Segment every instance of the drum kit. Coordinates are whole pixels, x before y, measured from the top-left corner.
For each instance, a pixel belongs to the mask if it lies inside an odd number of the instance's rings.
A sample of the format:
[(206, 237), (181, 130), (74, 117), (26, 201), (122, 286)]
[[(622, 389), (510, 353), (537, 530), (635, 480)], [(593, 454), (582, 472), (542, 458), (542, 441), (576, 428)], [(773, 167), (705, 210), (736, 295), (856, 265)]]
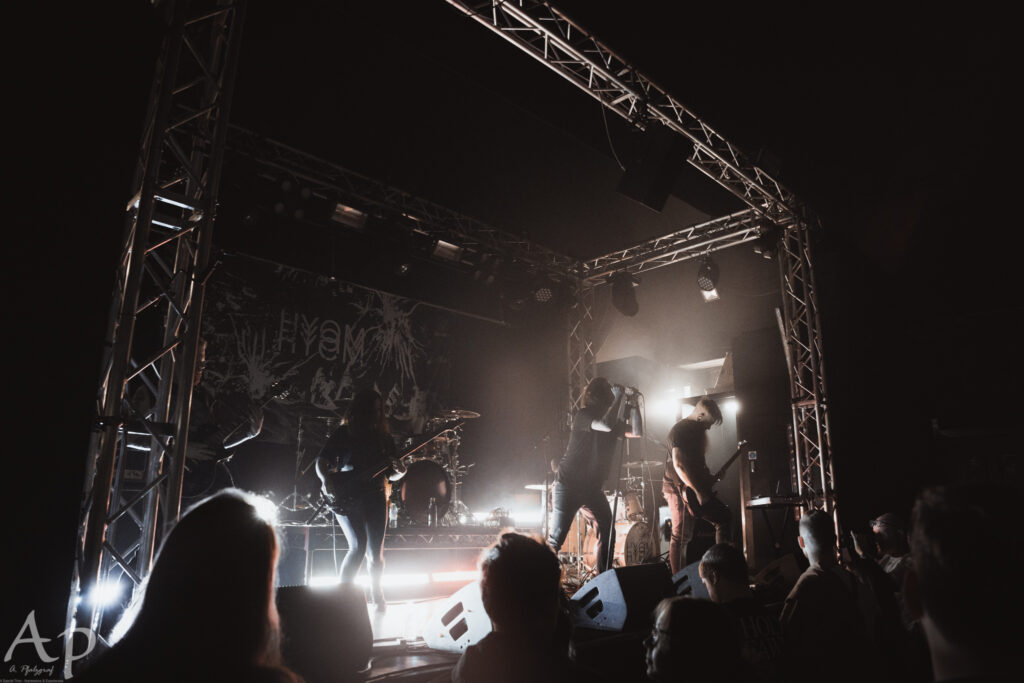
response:
[[(469, 510), (460, 498), (461, 483), (470, 466), (459, 463), (458, 447), (461, 441), (463, 421), (480, 417), (478, 412), (461, 409), (442, 411), (426, 421), (423, 432), (429, 436), (415, 435), (402, 438), (398, 446), (399, 453), (414, 452), (403, 460), (407, 467), (406, 475), (392, 484), (389, 499), (389, 526), (452, 526), (468, 516)], [(315, 460), (320, 449), (342, 420), (334, 411), (308, 409), (299, 418), (293, 491), (279, 504), (283, 510), (298, 512), (316, 510), (312, 518), (327, 514), (318, 499), (321, 484), (315, 473)]]
[[(657, 526), (657, 510), (655, 501), (653, 469), (664, 466), (662, 462), (636, 461), (623, 464), (625, 476), (620, 479), (618, 488), (614, 491), (604, 491), (614, 518), (614, 538), (611, 567), (631, 566), (648, 562), (657, 557), (659, 552), (654, 531)], [(581, 583), (597, 572), (598, 560), (596, 552), (597, 531), (587, 523), (582, 511), (578, 511), (571, 525), (567, 536), (558, 554), (569, 573), (566, 580), (575, 580)], [(546, 487), (546, 514), (551, 515), (551, 489), (553, 485)], [(538, 485), (528, 485), (527, 488), (536, 489)]]
[[(458, 453), (464, 420), (479, 418), (479, 412), (454, 408), (428, 419), (424, 432), (435, 435), (418, 445), (415, 454), (406, 459), (407, 474), (392, 485), (390, 500), (389, 526), (455, 526), (468, 515), (468, 509), (460, 497), (461, 483), (470, 466), (460, 464)], [(405, 443), (407, 451), (416, 443), (418, 437), (408, 437)]]

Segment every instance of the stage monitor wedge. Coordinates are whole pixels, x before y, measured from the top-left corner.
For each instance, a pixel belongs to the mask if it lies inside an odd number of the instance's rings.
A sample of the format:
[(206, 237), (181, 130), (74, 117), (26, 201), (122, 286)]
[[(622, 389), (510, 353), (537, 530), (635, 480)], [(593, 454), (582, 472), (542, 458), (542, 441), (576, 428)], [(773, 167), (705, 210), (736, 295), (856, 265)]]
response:
[(661, 600), (674, 594), (669, 568), (662, 562), (614, 568), (604, 572), (582, 586), (570, 600), (570, 614), (575, 625), (579, 627), (610, 631), (628, 631), (649, 628), (652, 610)]

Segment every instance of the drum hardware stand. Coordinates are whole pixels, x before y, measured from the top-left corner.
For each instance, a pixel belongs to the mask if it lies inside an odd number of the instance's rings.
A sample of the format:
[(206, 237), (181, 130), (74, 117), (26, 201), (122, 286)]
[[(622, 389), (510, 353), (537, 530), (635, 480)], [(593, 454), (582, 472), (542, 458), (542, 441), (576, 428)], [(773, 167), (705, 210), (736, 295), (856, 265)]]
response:
[[(293, 492), (280, 503), (280, 507), (293, 512), (299, 509), (298, 481), (301, 475), (301, 465), (304, 454), (303, 443), (304, 430), (303, 421), (303, 417), (301, 414), (298, 419), (298, 428), (296, 442), (296, 456), (295, 471), (293, 477)], [(320, 512), (320, 507), (310, 519), (310, 521)], [(291, 500), (290, 507), (287, 503)]]
[(463, 503), (460, 496), (461, 486), (461, 480), (470, 466), (460, 466), (458, 459), (458, 447), (461, 441), (461, 423), (450, 430), (454, 434), (448, 446), (448, 455), (446, 459), (445, 468), (452, 480), (452, 495), (446, 515), (439, 522), (439, 526), (459, 526), (462, 515), (469, 513), (468, 506)]

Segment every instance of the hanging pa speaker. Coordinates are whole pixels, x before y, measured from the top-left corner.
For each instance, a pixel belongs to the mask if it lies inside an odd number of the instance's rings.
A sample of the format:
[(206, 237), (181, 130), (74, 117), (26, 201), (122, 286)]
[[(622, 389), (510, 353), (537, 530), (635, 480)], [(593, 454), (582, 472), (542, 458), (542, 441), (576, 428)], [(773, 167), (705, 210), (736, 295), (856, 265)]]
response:
[(686, 164), (686, 158), (690, 151), (684, 138), (671, 129), (658, 122), (650, 121), (641, 136), (621, 178), (617, 189), (622, 194), (658, 212), (662, 210), (677, 178)]
[(282, 654), (286, 664), (304, 678), (307, 683), (361, 681), (368, 667), (372, 651), (373, 636), (366, 602), (362, 589), (348, 584), (327, 587), (291, 586), (278, 588), (276, 601), (281, 623), (282, 638)]
[(699, 570), (700, 560), (690, 564), (671, 577), (675, 595), (700, 599), (710, 599), (707, 589), (700, 577)]
[(427, 645), (434, 649), (448, 652), (461, 653), (468, 647), (477, 643), (491, 631), (491, 622), (482, 603), (480, 584), (476, 581), (465, 586), (452, 595), (430, 618), (425, 625), (421, 634)]
[(579, 627), (611, 631), (626, 631), (649, 627), (651, 613), (660, 600), (673, 594), (670, 570), (663, 562), (612, 568), (600, 574), (580, 588), (570, 599), (570, 613), (574, 624)]

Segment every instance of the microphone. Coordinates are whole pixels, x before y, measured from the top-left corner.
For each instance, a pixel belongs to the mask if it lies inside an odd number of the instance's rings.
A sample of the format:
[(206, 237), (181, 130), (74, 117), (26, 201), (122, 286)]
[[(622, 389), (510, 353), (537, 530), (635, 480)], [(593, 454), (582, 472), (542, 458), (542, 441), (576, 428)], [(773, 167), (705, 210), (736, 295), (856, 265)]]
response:
[(642, 438), (644, 435), (644, 431), (643, 420), (638, 406), (634, 403), (629, 410), (629, 417), (628, 421), (630, 426), (629, 431), (624, 435), (628, 438)]

